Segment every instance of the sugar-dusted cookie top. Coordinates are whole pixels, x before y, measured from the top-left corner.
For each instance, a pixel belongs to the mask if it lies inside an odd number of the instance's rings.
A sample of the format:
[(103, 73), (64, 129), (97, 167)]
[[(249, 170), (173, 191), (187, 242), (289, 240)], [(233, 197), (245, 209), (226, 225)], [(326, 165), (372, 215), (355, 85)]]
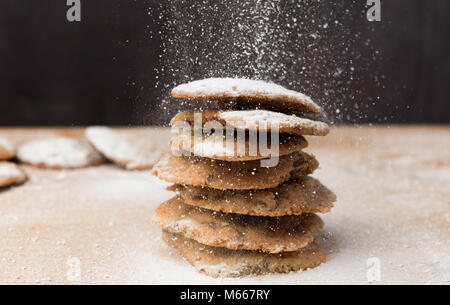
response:
[(0, 160), (7, 160), (13, 158), (16, 154), (16, 150), (14, 146), (6, 139), (4, 138), (0, 138)]
[(290, 215), (299, 215), (303, 213), (326, 213), (330, 211), (336, 198), (335, 194), (317, 180), (309, 176), (296, 180), (292, 180), (281, 185), (276, 188), (264, 190), (240, 191), (231, 190), (223, 191), (210, 188), (178, 185), (174, 185), (168, 188), (169, 190), (176, 191), (186, 204), (224, 213), (231, 213), (255, 216), (265, 216), (276, 217)]
[(163, 240), (170, 246), (178, 250), (183, 257), (198, 271), (212, 277), (240, 277), (250, 275), (256, 275), (268, 273), (287, 273), (293, 271), (303, 270), (316, 267), (325, 261), (325, 254), (323, 249), (314, 241), (307, 246), (297, 251), (274, 254), (264, 253), (256, 251), (236, 250), (231, 250), (221, 247), (212, 247), (201, 244), (194, 240), (185, 238), (181, 235), (165, 232), (163, 230)]
[[(222, 135), (211, 135), (195, 136), (192, 134), (180, 133), (172, 138), (170, 142), (172, 150), (182, 151), (191, 153), (192, 155), (219, 160), (239, 162), (240, 161), (258, 160), (267, 158), (287, 155), (301, 150), (307, 147), (308, 143), (303, 136), (291, 134), (283, 134), (279, 135), (278, 142), (273, 145), (277, 147), (272, 147), (270, 134), (267, 139), (266, 151), (260, 149), (259, 142), (250, 143), (247, 135), (240, 140), (235, 136), (227, 144), (227, 139)], [(252, 144), (255, 147), (251, 148)]]
[(15, 184), (19, 184), (24, 182), (27, 180), (27, 176), (16, 164), (9, 162), (0, 162), (0, 187), (5, 187), (10, 186)]
[(269, 106), (291, 110), (301, 111), (307, 113), (322, 114), (321, 108), (313, 102), (311, 98), (301, 93), (288, 89), (276, 84), (259, 80), (254, 80), (238, 78), (209, 78), (195, 81), (177, 86), (171, 92), (172, 96), (176, 98), (195, 99), (230, 100), (245, 100), (259, 104), (269, 104)]
[(320, 166), (314, 156), (302, 152), (292, 154), (280, 157), (277, 167), (261, 167), (260, 161), (232, 162), (216, 160), (206, 158), (175, 156), (168, 154), (161, 159), (153, 168), (153, 174), (164, 181), (177, 184), (209, 187), (222, 190), (248, 190), (273, 188), (288, 180), (292, 177), (307, 176)]
[(178, 122), (186, 121), (190, 123), (194, 123), (196, 113), (201, 114), (203, 124), (207, 122), (215, 120), (222, 124), (224, 129), (227, 127), (226, 124), (236, 129), (249, 130), (266, 130), (268, 131), (276, 129), (281, 133), (287, 133), (303, 135), (326, 136), (329, 132), (329, 127), (326, 123), (292, 115), (287, 115), (282, 113), (264, 110), (232, 111), (223, 111), (212, 109), (207, 109), (200, 111), (190, 110), (179, 113), (171, 120), (172, 126)]
[(269, 217), (261, 217), (232, 214), (226, 214), (202, 209), (184, 204), (182, 200), (174, 198), (165, 202), (158, 207), (152, 221), (163, 229), (172, 233), (180, 234), (187, 238), (193, 239), (202, 244), (210, 246), (223, 247), (235, 250), (251, 250), (272, 253), (295, 251), (305, 247), (314, 240), (314, 233), (322, 229), (323, 223), (319, 216), (312, 214), (304, 214), (297, 216)]
[(81, 168), (100, 164), (104, 161), (103, 157), (92, 147), (85, 141), (67, 137), (54, 137), (51, 138), (36, 140), (26, 143), (20, 146), (17, 153), (17, 158), (22, 162), (38, 167), (58, 169), (68, 169)]
[(165, 149), (161, 149), (160, 143), (156, 143), (154, 136), (155, 135), (147, 134), (145, 130), (141, 131), (137, 136), (133, 137), (123, 134), (118, 131), (106, 127), (94, 126), (86, 129), (85, 134), (90, 143), (102, 154), (109, 160), (126, 169), (131, 170), (142, 170), (151, 169), (164, 153)]

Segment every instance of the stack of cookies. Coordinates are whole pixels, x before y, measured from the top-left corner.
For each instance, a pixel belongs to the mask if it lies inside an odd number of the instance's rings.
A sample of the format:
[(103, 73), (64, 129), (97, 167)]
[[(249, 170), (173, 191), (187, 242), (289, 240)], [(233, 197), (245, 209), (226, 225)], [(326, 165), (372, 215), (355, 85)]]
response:
[(177, 127), (178, 132), (171, 140), (172, 153), (162, 158), (153, 169), (153, 173), (161, 179), (174, 184), (168, 188), (176, 193), (175, 197), (163, 203), (157, 208), (153, 221), (163, 229), (163, 240), (175, 248), (199, 271), (214, 277), (232, 277), (275, 272), (287, 272), (316, 267), (326, 260), (324, 251), (314, 239), (314, 234), (323, 228), (323, 221), (314, 213), (328, 213), (337, 197), (317, 180), (309, 176), (319, 165), (314, 156), (302, 151), (308, 144), (303, 135), (325, 136), (329, 131), (328, 124), (306, 118), (305, 115), (320, 115), (321, 109), (310, 98), (302, 94), (271, 83), (244, 79), (213, 78), (184, 84), (173, 89), (172, 96), (177, 98), (214, 101), (216, 108), (183, 111), (173, 118), (171, 124)]

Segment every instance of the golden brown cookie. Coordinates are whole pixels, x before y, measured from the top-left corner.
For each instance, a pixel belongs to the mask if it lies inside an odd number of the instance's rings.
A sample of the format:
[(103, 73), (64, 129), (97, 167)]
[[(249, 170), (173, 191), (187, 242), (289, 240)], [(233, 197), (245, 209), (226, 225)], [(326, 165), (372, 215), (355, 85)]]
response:
[(151, 135), (147, 135), (142, 130), (139, 136), (134, 138), (130, 136), (126, 136), (118, 131), (105, 127), (94, 127), (86, 128), (85, 134), (90, 143), (107, 159), (124, 168), (130, 170), (144, 170), (151, 169), (164, 153), (165, 150), (159, 149), (160, 144), (155, 142)]
[(0, 160), (7, 160), (12, 158), (15, 157), (16, 153), (16, 149), (15, 148), (7, 139), (1, 138), (0, 139)]
[(315, 157), (311, 154), (305, 153), (306, 152), (301, 152), (297, 154), (299, 158), (294, 165), (295, 169), (291, 172), (291, 177), (296, 179), (300, 179), (308, 175), (313, 173), (319, 166), (319, 163)]
[(196, 113), (202, 114), (202, 124), (213, 120), (222, 124), (224, 129), (227, 125), (233, 128), (243, 130), (253, 130), (272, 131), (277, 126), (279, 133), (286, 133), (303, 135), (326, 136), (329, 132), (329, 127), (326, 123), (296, 116), (265, 110), (231, 111), (223, 111), (212, 109), (205, 109), (201, 111), (190, 110), (179, 113), (171, 120), (172, 126), (178, 122), (186, 121), (193, 125)]
[(22, 162), (38, 167), (56, 169), (68, 169), (81, 168), (100, 164), (104, 162), (103, 157), (85, 141), (67, 137), (60, 137), (56, 137), (32, 141), (24, 144), (18, 148), (17, 158)]
[(270, 253), (276, 253), (294, 251), (301, 249), (314, 240), (313, 234), (322, 229), (323, 223), (319, 216), (312, 214), (304, 214), (297, 216), (269, 217), (262, 217), (233, 214), (225, 214), (186, 205), (180, 198), (174, 198), (165, 202), (158, 207), (152, 221), (163, 229), (172, 233), (181, 234), (187, 238), (193, 239), (202, 244), (236, 250), (257, 250)]
[(311, 98), (301, 93), (288, 89), (276, 84), (259, 80), (255, 80), (234, 78), (209, 78), (180, 85), (174, 88), (171, 93), (173, 97), (177, 98), (192, 99), (215, 100), (229, 101), (238, 100), (244, 100), (258, 105), (262, 105), (266, 104), (270, 106), (291, 110), (301, 111), (307, 113), (322, 114), (321, 108), (311, 100)]
[(274, 254), (264, 253), (256, 251), (236, 250), (231, 250), (220, 247), (212, 247), (201, 244), (191, 239), (184, 238), (183, 236), (170, 233), (163, 231), (163, 240), (170, 246), (178, 250), (183, 257), (198, 271), (212, 277), (240, 277), (250, 275), (258, 275), (268, 273), (287, 273), (293, 271), (303, 270), (316, 267), (325, 262), (326, 259), (324, 251), (315, 241), (305, 247), (297, 251)]
[(17, 184), (21, 184), (27, 180), (27, 176), (16, 164), (9, 162), (0, 162), (0, 187), (5, 187)]
[(306, 176), (312, 173), (318, 166), (318, 162), (314, 157), (303, 152), (300, 152), (289, 155), (280, 157), (277, 167), (261, 167), (260, 161), (235, 162), (231, 162), (195, 157), (178, 157), (168, 154), (159, 161), (153, 168), (153, 174), (161, 179), (171, 183), (196, 186), (202, 186), (224, 190), (249, 190), (273, 188), (290, 179), (292, 173), (298, 176)]
[(233, 190), (223, 191), (210, 188), (176, 185), (170, 186), (167, 190), (176, 191), (186, 204), (224, 213), (231, 213), (255, 216), (267, 216), (274, 217), (290, 215), (299, 215), (303, 213), (326, 213), (330, 211), (336, 199), (336, 195), (317, 180), (309, 176), (299, 180), (292, 180), (273, 189), (248, 191), (237, 191)]
[(173, 151), (182, 151), (189, 152), (193, 155), (206, 158), (227, 161), (245, 161), (258, 160), (272, 157), (288, 155), (306, 148), (308, 144), (305, 138), (299, 135), (281, 134), (278, 139), (278, 145), (272, 149), (271, 139), (270, 134), (267, 139), (266, 151), (260, 150), (258, 142), (254, 143), (255, 149), (250, 149), (250, 143), (248, 138), (248, 134), (239, 141), (235, 135), (230, 142), (231, 145), (227, 144), (226, 136), (210, 134), (212, 135), (195, 136), (192, 134), (180, 133), (171, 139), (170, 145)]

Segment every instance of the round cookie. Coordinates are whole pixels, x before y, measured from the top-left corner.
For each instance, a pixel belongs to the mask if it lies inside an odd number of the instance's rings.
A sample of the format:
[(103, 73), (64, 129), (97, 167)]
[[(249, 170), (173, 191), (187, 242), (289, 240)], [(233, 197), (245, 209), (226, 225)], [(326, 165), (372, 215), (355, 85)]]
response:
[(4, 138), (0, 138), (0, 160), (5, 160), (12, 159), (16, 154), (16, 150), (14, 146), (6, 139)]
[[(189, 152), (193, 155), (206, 158), (227, 161), (245, 161), (258, 160), (272, 157), (271, 137), (268, 135), (267, 144), (267, 152), (261, 151), (259, 147), (259, 143), (255, 143), (256, 151), (250, 150), (250, 146), (247, 134), (243, 142), (237, 140), (236, 135), (230, 145), (227, 146), (226, 137), (219, 135), (213, 135), (195, 136), (192, 134), (180, 133), (171, 139), (170, 145), (173, 151), (180, 151)], [(297, 135), (281, 134), (279, 136), (278, 153), (273, 155), (274, 157), (288, 155), (306, 148), (308, 144), (304, 137)]]
[(330, 211), (336, 199), (336, 195), (317, 180), (309, 176), (299, 180), (292, 180), (273, 189), (248, 191), (222, 191), (210, 188), (176, 185), (169, 187), (167, 190), (176, 191), (185, 203), (189, 205), (220, 212), (256, 216), (264, 216), (275, 217), (291, 215), (299, 215), (305, 213), (326, 213)]
[(164, 153), (162, 151), (155, 148), (152, 141), (144, 136), (138, 140), (130, 139), (111, 129), (106, 127), (90, 127), (86, 129), (85, 134), (90, 143), (102, 154), (109, 160), (122, 167), (129, 170), (144, 170), (151, 169), (154, 165), (161, 157)]
[(301, 93), (288, 89), (276, 84), (259, 80), (254, 80), (238, 78), (209, 78), (180, 85), (174, 88), (171, 93), (173, 97), (177, 98), (192, 99), (232, 101), (233, 100), (244, 100), (258, 105), (262, 105), (266, 104), (270, 106), (275, 106), (282, 109), (301, 111), (307, 113), (322, 114), (321, 108), (311, 100), (311, 98)]
[(187, 238), (193, 239), (202, 244), (236, 250), (251, 250), (272, 253), (295, 251), (301, 249), (314, 240), (313, 234), (323, 228), (323, 222), (316, 214), (304, 214), (297, 216), (269, 217), (261, 217), (231, 214), (225, 214), (190, 206), (179, 199), (174, 198), (165, 202), (158, 207), (152, 221), (168, 232), (180, 234)]
[(196, 186), (201, 186), (224, 190), (249, 190), (273, 188), (290, 179), (291, 175), (302, 176), (306, 176), (312, 173), (318, 166), (317, 160), (311, 155), (302, 152), (280, 157), (277, 167), (260, 167), (260, 161), (235, 162), (231, 162), (195, 157), (179, 157), (168, 154), (159, 161), (154, 167), (152, 173), (161, 179), (171, 183)]
[(27, 176), (16, 164), (9, 162), (0, 162), (0, 187), (5, 187), (17, 184), (21, 184), (27, 180)]
[(100, 164), (104, 161), (103, 157), (85, 141), (80, 140), (67, 137), (53, 137), (53, 138), (31, 141), (19, 147), (17, 157), (21, 162), (38, 167), (54, 169), (70, 169), (81, 168)]
[(297, 251), (274, 254), (264, 253), (256, 251), (236, 250), (231, 250), (220, 247), (212, 247), (201, 244), (191, 239), (187, 239), (181, 236), (163, 231), (163, 240), (170, 246), (178, 250), (183, 257), (198, 271), (212, 277), (240, 277), (250, 275), (259, 275), (269, 273), (285, 273), (317, 267), (326, 260), (324, 250), (314, 241), (305, 247)]
[(314, 156), (304, 152), (297, 153), (298, 155), (298, 159), (295, 163), (294, 165), (294, 169), (291, 173), (291, 177), (295, 179), (301, 179), (306, 176), (311, 174), (319, 167), (319, 163), (315, 157)]
[(277, 112), (262, 110), (234, 111), (223, 111), (212, 109), (207, 109), (200, 111), (190, 110), (179, 113), (170, 121), (173, 126), (178, 122), (186, 121), (190, 123), (194, 123), (194, 114), (199, 112), (202, 116), (202, 124), (213, 120), (217, 121), (223, 125), (224, 129), (227, 124), (235, 129), (246, 130), (258, 130), (269, 131), (273, 130), (274, 126), (277, 126), (279, 133), (286, 133), (302, 135), (325, 136), (329, 133), (329, 128), (328, 124), (319, 121), (315, 121), (293, 115), (289, 115)]

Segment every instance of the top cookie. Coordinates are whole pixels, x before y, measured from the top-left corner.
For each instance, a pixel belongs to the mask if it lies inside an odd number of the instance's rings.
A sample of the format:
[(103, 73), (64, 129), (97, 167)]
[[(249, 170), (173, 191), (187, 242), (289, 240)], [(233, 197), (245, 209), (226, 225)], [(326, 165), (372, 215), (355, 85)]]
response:
[(255, 80), (234, 78), (208, 78), (210, 79), (199, 80), (177, 86), (171, 92), (172, 96), (176, 98), (195, 99), (233, 100), (246, 100), (258, 104), (267, 104), (280, 108), (299, 111), (307, 113), (322, 114), (321, 108), (311, 100), (311, 98), (301, 93), (288, 89), (276, 84), (259, 80)]
[(7, 140), (3, 138), (0, 138), (0, 160), (6, 160), (10, 159), (14, 157), (16, 153), (16, 150), (14, 146)]

